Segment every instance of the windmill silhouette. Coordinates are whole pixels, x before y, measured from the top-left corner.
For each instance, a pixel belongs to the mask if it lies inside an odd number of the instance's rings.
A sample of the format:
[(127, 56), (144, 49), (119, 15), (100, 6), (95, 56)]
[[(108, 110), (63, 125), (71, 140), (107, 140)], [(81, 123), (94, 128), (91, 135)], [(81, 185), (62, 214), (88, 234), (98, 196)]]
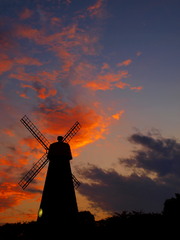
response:
[(70, 161), (72, 158), (71, 151), (70, 147), (68, 143), (80, 129), (80, 125), (77, 120), (75, 123), (63, 137), (59, 136), (58, 138), (58, 142), (50, 144), (48, 140), (45, 137), (30, 120), (26, 115), (19, 121), (25, 126), (41, 145), (45, 148), (46, 152), (33, 166), (20, 181), (19, 184), (24, 191), (29, 184), (30, 184), (40, 171), (44, 168), (47, 163), (49, 163), (45, 182), (40, 205), (38, 213), (37, 221), (44, 223), (55, 224), (63, 219), (63, 222), (68, 224), (76, 219), (78, 211), (77, 203), (76, 199), (75, 190), (79, 187), (80, 183), (72, 173), (70, 165)]

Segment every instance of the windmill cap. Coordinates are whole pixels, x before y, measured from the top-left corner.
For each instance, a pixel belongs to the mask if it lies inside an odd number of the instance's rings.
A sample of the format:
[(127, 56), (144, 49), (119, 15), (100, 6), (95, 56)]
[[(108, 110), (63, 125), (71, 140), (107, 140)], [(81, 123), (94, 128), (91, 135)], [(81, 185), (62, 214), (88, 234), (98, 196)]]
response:
[(62, 141), (63, 140), (63, 136), (59, 136), (58, 135), (57, 140)]

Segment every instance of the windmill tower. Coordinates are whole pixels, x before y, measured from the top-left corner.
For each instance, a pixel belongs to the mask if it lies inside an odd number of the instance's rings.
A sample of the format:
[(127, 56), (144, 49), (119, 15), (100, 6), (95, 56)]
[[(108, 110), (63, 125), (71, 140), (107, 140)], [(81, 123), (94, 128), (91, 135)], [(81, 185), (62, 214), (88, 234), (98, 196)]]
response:
[(33, 166), (21, 180), (19, 184), (24, 191), (26, 188), (43, 168), (44, 168), (47, 163), (49, 163), (41, 201), (38, 213), (37, 221), (50, 224), (56, 224), (58, 220), (68, 224), (75, 220), (77, 216), (78, 210), (76, 199), (75, 190), (79, 187), (80, 183), (72, 173), (70, 165), (70, 161), (72, 158), (70, 147), (68, 143), (80, 129), (80, 125), (79, 122), (75, 122), (75, 123), (63, 137), (58, 137), (59, 141), (60, 142), (51, 144), (49, 142), (45, 137), (30, 120), (26, 115), (19, 121), (25, 126), (41, 145), (45, 148), (46, 152)]

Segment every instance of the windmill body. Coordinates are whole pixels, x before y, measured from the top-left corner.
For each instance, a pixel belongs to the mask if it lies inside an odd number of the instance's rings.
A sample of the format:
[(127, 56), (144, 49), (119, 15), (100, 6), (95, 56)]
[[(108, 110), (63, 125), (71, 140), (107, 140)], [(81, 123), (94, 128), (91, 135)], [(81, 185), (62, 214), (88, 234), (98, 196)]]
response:
[(47, 156), (49, 160), (49, 164), (45, 183), (38, 215), (38, 221), (45, 223), (49, 223), (54, 224), (60, 220), (64, 223), (73, 223), (76, 219), (78, 211), (75, 192), (73, 182), (70, 164), (70, 160), (72, 160), (71, 150), (69, 144), (60, 141), (50, 145), (49, 151)]
[(70, 146), (68, 143), (72, 138), (79, 130), (81, 125), (77, 121), (69, 130), (64, 137), (58, 137), (58, 142), (50, 144), (48, 141), (36, 127), (29, 119), (26, 115), (20, 120), (23, 124), (46, 150), (46, 152), (37, 163), (33, 165), (33, 166), (21, 180), (18, 184), (24, 189), (27, 187), (46, 164), (49, 163), (45, 182), (37, 220), (42, 223), (55, 224), (59, 222), (62, 222), (66, 224), (69, 224), (76, 220), (78, 210), (75, 192), (75, 188), (79, 187), (80, 184), (71, 171), (70, 161), (72, 160), (72, 156)]

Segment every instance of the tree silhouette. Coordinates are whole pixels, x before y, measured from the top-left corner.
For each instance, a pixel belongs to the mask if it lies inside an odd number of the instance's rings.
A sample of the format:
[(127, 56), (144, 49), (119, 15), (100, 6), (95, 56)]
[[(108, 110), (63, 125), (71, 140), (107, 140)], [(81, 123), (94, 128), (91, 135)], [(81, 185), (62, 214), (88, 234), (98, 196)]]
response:
[(176, 193), (175, 192), (175, 197), (173, 197), (169, 199), (165, 200), (164, 205), (164, 207), (163, 212), (164, 216), (168, 217), (172, 220), (173, 219), (180, 219), (180, 194)]
[(122, 237), (143, 239), (150, 238), (162, 239), (169, 236), (172, 239), (178, 236), (179, 232), (179, 225), (178, 227), (180, 216), (180, 194), (176, 193), (175, 197), (165, 200), (164, 205), (164, 210), (160, 213), (148, 213), (133, 211), (130, 212), (124, 211), (121, 213), (116, 213), (111, 217), (97, 221), (95, 221), (94, 215), (87, 211), (83, 211), (78, 213), (78, 219), (73, 225), (74, 228), (70, 228), (67, 226), (64, 228), (62, 228), (63, 224), (63, 218), (61, 222), (57, 221), (57, 223), (53, 225), (39, 223), (38, 221), (34, 222), (19, 223), (11, 224), (6, 224), (0, 227), (0, 239), (4, 240), (8, 239), (19, 240), (37, 240), (45, 238), (56, 239), (67, 239), (71, 237), (80, 239), (106, 239), (104, 238), (114, 239)]

